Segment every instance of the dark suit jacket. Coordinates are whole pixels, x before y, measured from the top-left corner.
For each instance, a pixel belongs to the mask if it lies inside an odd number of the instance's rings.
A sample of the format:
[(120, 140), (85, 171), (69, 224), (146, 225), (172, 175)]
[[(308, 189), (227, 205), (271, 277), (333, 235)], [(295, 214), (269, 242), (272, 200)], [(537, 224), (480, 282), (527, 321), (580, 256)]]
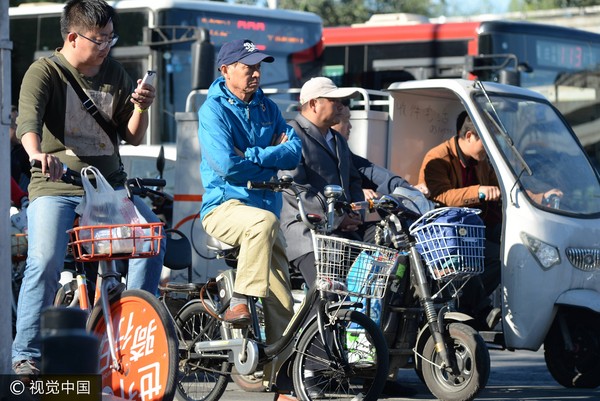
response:
[[(326, 185), (340, 185), (344, 190), (346, 200), (351, 202), (365, 200), (361, 187), (361, 178), (359, 172), (352, 163), (350, 150), (346, 141), (339, 133), (333, 131), (336, 144), (336, 153), (331, 151), (324, 138), (315, 125), (300, 114), (289, 122), (301, 139), (302, 143), (302, 158), (297, 168), (293, 170), (280, 171), (278, 175), (291, 175), (295, 182), (311, 188), (309, 192), (302, 195), (306, 212), (320, 215), (324, 217), (326, 212), (323, 208), (325, 201), (323, 192)], [(312, 241), (310, 231), (303, 223), (296, 220), (298, 212), (295, 196), (284, 193), (283, 206), (281, 214), (281, 223), (287, 244), (287, 256), (291, 261), (313, 250)], [(335, 225), (339, 225), (340, 220)]]

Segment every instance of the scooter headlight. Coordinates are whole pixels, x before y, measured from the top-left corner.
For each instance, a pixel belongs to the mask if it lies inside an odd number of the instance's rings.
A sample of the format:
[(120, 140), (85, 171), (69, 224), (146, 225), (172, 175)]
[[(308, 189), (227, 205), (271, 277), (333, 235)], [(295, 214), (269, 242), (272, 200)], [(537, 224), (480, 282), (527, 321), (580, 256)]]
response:
[(557, 248), (542, 241), (524, 232), (521, 232), (521, 240), (529, 250), (544, 270), (548, 270), (553, 266), (560, 263), (560, 256)]

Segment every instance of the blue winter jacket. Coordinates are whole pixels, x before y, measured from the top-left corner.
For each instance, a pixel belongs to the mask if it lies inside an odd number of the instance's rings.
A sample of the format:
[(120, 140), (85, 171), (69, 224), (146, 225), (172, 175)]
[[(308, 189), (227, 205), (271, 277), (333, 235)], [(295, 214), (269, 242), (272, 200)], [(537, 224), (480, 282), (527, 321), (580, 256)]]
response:
[[(279, 218), (282, 202), (282, 194), (266, 190), (247, 190), (247, 181), (268, 181), (277, 175), (279, 169), (294, 169), (299, 163), (301, 156), (301, 141), (293, 129), (286, 122), (276, 104), (265, 96), (259, 88), (248, 104), (235, 96), (226, 88), (224, 78), (220, 77), (214, 81), (209, 89), (207, 98), (198, 112), (199, 122), (199, 137), (201, 152), (200, 174), (205, 191), (200, 213), (202, 219), (212, 209), (230, 199), (237, 199), (248, 205), (271, 211)], [(284, 132), (288, 135), (288, 141), (279, 145), (271, 146), (274, 136)], [(234, 148), (243, 152), (245, 157), (239, 157)]]

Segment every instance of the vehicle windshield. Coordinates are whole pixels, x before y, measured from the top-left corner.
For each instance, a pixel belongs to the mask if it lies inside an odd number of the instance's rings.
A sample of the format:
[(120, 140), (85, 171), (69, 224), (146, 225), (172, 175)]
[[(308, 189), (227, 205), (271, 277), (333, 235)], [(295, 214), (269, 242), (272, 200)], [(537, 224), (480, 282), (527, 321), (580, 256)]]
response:
[[(553, 107), (548, 103), (531, 98), (503, 96), (489, 93), (489, 99), (483, 94), (474, 98), (488, 118), (486, 122), (491, 133), (516, 177), (520, 176), (521, 185), (530, 200), (535, 204), (553, 210), (581, 215), (592, 215), (600, 213), (600, 182), (597, 174), (576, 139), (573, 133)], [(542, 202), (542, 195), (552, 189), (556, 189), (562, 192), (562, 197), (551, 206)]]

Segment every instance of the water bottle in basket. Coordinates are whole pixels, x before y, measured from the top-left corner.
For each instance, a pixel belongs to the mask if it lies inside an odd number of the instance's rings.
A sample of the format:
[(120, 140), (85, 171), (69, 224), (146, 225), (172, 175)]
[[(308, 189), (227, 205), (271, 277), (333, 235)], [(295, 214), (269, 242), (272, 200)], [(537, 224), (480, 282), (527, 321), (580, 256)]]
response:
[[(94, 238), (95, 238), (96, 253), (100, 254), (121, 253), (130, 253), (134, 250), (133, 229), (129, 226), (119, 226), (108, 229), (95, 230)], [(135, 245), (137, 249), (141, 249), (142, 243), (140, 239), (135, 239)]]

